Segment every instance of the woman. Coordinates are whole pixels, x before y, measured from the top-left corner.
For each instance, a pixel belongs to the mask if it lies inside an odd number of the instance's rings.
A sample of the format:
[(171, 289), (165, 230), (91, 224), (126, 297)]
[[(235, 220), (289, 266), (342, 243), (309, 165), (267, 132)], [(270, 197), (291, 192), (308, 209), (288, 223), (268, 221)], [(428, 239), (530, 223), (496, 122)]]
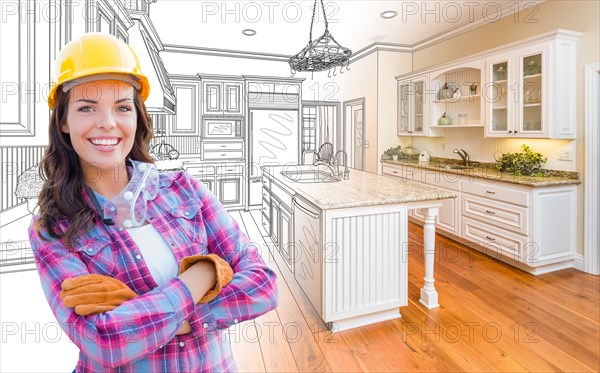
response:
[[(149, 192), (148, 182), (139, 183), (138, 176), (153, 168), (146, 148), (152, 131), (144, 103), (149, 91), (148, 80), (141, 72), (137, 58), (129, 46), (112, 36), (103, 34), (86, 34), (64, 47), (55, 63), (55, 84), (49, 93), (49, 105), (52, 110), (49, 132), (49, 145), (40, 166), (47, 179), (39, 197), (39, 213), (32, 218), (29, 234), (44, 292), (54, 314), (62, 327), (81, 351), (76, 372), (167, 372), (232, 371), (236, 369), (228, 343), (223, 339), (222, 330), (232, 325), (258, 316), (274, 308), (277, 302), (275, 276), (229, 214), (205, 187), (185, 172), (161, 173), (155, 181), (154, 193)], [(115, 201), (131, 201), (132, 191), (145, 196), (130, 208), (147, 207), (147, 214), (138, 227), (119, 218), (122, 213), (107, 218), (106, 206)], [(127, 211), (128, 203), (115, 205)]]

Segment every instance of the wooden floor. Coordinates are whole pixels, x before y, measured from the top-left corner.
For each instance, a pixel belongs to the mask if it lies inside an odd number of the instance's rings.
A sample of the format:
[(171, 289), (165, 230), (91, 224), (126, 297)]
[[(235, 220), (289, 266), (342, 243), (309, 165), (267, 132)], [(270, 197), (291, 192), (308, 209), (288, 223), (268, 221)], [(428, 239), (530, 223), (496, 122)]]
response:
[(600, 278), (572, 269), (539, 276), (530, 275), (442, 236), (436, 236), (435, 286), (439, 294), (440, 309), (428, 310), (418, 302), (419, 290), (423, 283), (422, 228), (412, 223), (409, 228), (409, 305), (400, 309), (402, 318), (341, 332), (327, 331), (309, 302), (291, 276), (277, 268), (266, 247), (271, 242), (259, 232), (260, 214), (256, 211), (251, 213), (237, 212), (233, 214), (247, 231), (251, 240), (261, 245), (263, 256), (278, 274), (279, 303), (278, 309), (228, 330), (238, 368), (242, 372), (485, 372), (548, 372), (553, 371), (600, 372), (600, 296)]

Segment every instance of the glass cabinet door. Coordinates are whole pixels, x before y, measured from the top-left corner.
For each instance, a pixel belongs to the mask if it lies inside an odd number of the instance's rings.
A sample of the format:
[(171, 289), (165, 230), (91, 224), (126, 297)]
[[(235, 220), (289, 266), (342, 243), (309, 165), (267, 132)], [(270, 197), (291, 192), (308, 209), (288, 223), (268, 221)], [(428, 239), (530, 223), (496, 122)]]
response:
[(505, 60), (496, 63), (492, 63), (490, 67), (489, 76), (490, 82), (491, 84), (484, 99), (488, 100), (490, 109), (489, 117), (491, 122), (488, 125), (491, 133), (507, 133), (509, 130), (509, 106), (508, 108), (509, 102), (508, 96), (509, 90), (509, 60)]
[(520, 117), (520, 132), (528, 133), (535, 132), (542, 132), (542, 107), (543, 103), (542, 98), (542, 77), (544, 67), (543, 65), (542, 52), (530, 55), (520, 57), (520, 68), (521, 66), (520, 77), (521, 83), (520, 98), (518, 101)]
[(398, 134), (408, 134), (410, 130), (409, 125), (409, 120), (410, 90), (409, 83), (403, 83), (398, 86)]
[(413, 92), (411, 92), (414, 100), (413, 104), (414, 106), (414, 123), (413, 134), (422, 134), (424, 130), (424, 100), (423, 102), (424, 82), (422, 81), (417, 81), (412, 84), (412, 88)]

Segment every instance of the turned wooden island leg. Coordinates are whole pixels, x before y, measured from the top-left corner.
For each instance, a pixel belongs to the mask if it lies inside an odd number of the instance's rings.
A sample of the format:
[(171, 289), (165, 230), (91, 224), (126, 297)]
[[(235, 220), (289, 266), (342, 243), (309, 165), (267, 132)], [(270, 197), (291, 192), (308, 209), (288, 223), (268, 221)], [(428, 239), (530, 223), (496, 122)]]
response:
[(421, 289), (419, 302), (429, 309), (435, 308), (439, 307), (438, 300), (438, 294), (435, 289), (434, 282), (435, 241), (435, 219), (439, 211), (438, 207), (424, 209), (426, 213), (423, 230), (424, 240), (424, 252), (425, 268), (424, 285)]

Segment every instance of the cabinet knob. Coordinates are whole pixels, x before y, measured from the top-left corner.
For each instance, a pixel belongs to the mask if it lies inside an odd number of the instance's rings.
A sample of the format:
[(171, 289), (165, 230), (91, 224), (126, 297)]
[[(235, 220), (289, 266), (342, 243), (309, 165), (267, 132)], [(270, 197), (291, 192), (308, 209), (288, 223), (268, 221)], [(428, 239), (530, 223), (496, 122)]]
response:
[(514, 132), (515, 134), (519, 132), (517, 131), (516, 129)]
[(511, 130), (509, 130), (508, 133), (513, 133), (513, 131)]

